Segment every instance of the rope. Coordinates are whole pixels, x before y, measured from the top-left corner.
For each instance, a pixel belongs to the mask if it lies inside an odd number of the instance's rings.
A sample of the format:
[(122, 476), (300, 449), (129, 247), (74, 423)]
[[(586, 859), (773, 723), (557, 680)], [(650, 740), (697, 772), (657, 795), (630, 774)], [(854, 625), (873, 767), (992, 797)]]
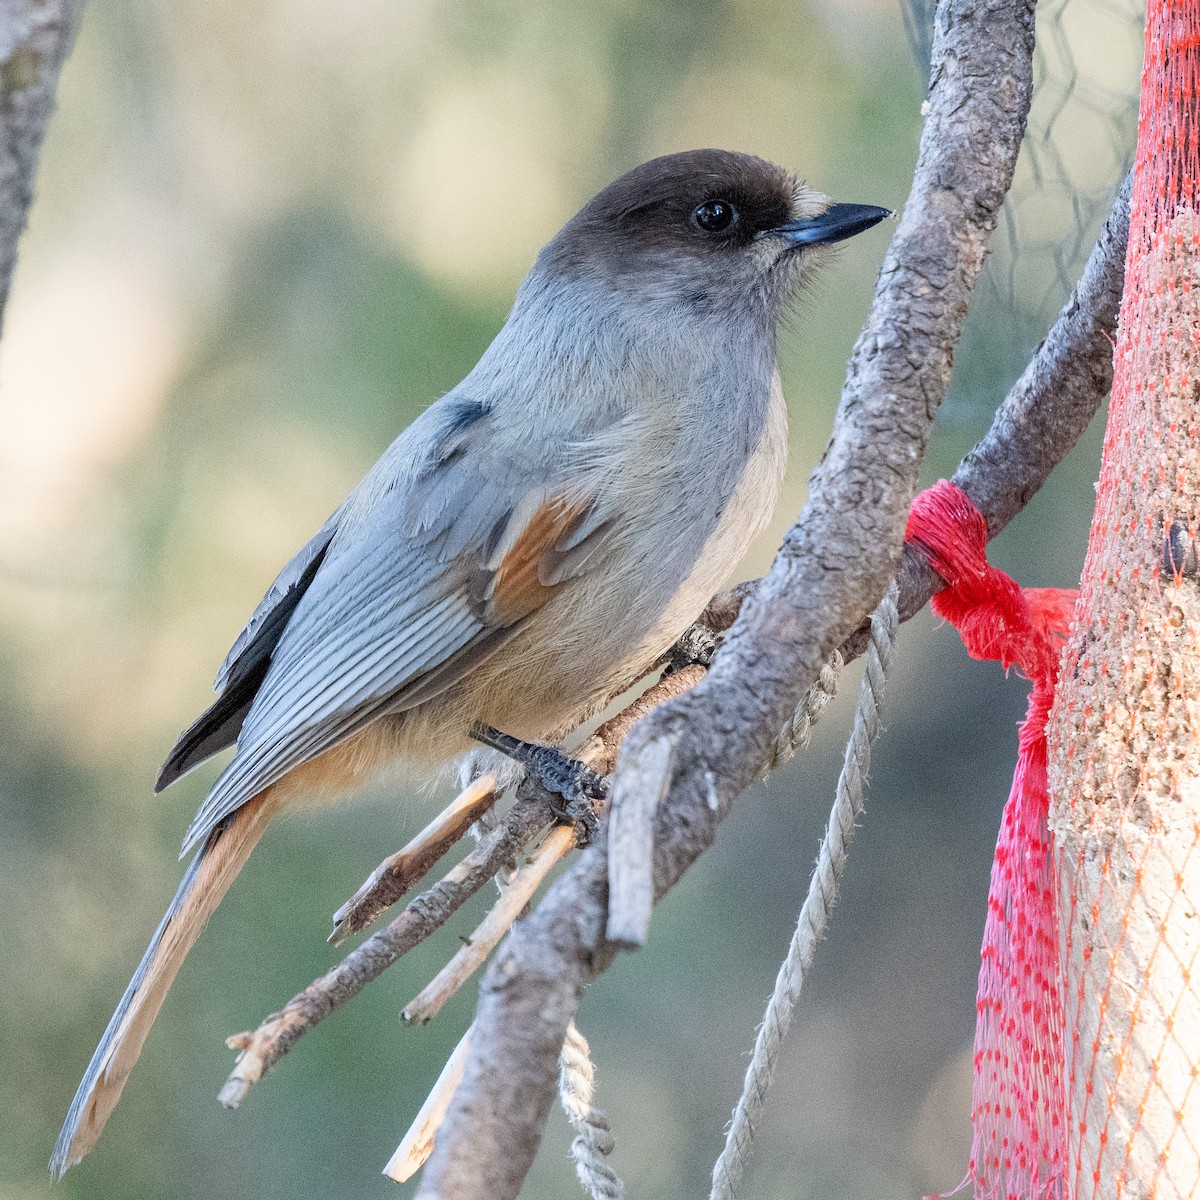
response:
[(805, 748), (810, 740), (812, 728), (818, 720), (824, 708), (835, 695), (839, 677), (845, 663), (839, 650), (835, 650), (827, 663), (822, 667), (817, 680), (805, 693), (789, 720), (777, 736), (763, 771), (764, 775), (791, 760), (797, 751)]
[[(826, 832), (793, 937), (767, 1006), (723, 1150), (714, 1168), (710, 1200), (733, 1200), (752, 1149), (755, 1126), (761, 1114), (792, 1015), (817, 943), (825, 932), (836, 897), (837, 885), (845, 866), (846, 852), (864, 803), (864, 791), (872, 742), (880, 729), (880, 708), (898, 621), (896, 589), (894, 582), (871, 619), (871, 636), (854, 721)], [(807, 737), (807, 730), (797, 721), (798, 737)]]
[(559, 1097), (562, 1108), (577, 1135), (570, 1146), (580, 1184), (593, 1200), (625, 1200), (625, 1185), (607, 1160), (614, 1147), (614, 1140), (607, 1118), (603, 1112), (592, 1105), (594, 1086), (594, 1068), (589, 1055), (588, 1043), (572, 1021), (568, 1028), (560, 1055)]

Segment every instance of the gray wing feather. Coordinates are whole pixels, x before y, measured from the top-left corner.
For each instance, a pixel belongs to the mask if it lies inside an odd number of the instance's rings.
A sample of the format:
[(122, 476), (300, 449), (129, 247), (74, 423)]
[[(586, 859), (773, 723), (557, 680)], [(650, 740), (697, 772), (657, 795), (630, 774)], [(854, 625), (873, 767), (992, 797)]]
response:
[[(473, 591), (472, 569), (485, 562), (523, 498), (546, 487), (547, 465), (497, 453), (481, 413), (443, 403), (434, 406), (397, 441), (338, 512), (318, 570), (291, 613), (243, 724), (236, 754), (197, 813), (185, 837), (185, 852), (243, 803), (301, 763), (328, 749), (387, 711), (398, 711), (442, 691), (497, 648), (517, 626), (502, 628), (487, 622)], [(227, 680), (265, 622), (270, 620), (272, 595), (286, 594), (290, 579), (285, 571), (255, 615), (221, 674)], [(302, 556), (321, 553), (319, 534), (293, 562), (303, 574)]]
[[(443, 568), (429, 573), (418, 586), (411, 575), (392, 589), (359, 588), (361, 577), (357, 571), (339, 572), (325, 588), (318, 588), (320, 573), (291, 620), (242, 729), (237, 755), (219, 778), (185, 834), (184, 850), (199, 842), (221, 820), (294, 767), (337, 743), (401, 700), (404, 687), (439, 666), (486, 630), (473, 608), (465, 584)], [(347, 594), (365, 594), (365, 601), (353, 612), (341, 601)], [(336, 590), (333, 603), (323, 605), (324, 593)]]
[(273, 647), (294, 607), (286, 603), (314, 561), (326, 551), (336, 532), (342, 511), (340, 507), (322, 527), (287, 564), (273, 582), (239, 635), (219, 668), (213, 687), (216, 692), (224, 691), (234, 676), (245, 672), (247, 665), (244, 661), (264, 642), (270, 642)]

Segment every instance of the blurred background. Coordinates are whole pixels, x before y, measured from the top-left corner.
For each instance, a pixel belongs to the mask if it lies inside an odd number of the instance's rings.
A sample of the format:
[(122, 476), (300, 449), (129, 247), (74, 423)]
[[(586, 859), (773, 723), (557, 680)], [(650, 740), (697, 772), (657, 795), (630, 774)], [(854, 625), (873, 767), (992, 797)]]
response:
[[(709, 144), (759, 153), (789, 166), (838, 199), (901, 206), (916, 156), (931, 24), (924, 0), (573, 0), (349, 0), (335, 7), (309, 0), (92, 0), (61, 84), (0, 355), (0, 1200), (46, 1196), (50, 1147), (86, 1061), (179, 877), (178, 839), (217, 768), (211, 765), (157, 799), (151, 782), (176, 733), (207, 703), (214, 668), (280, 565), (313, 532), (401, 428), (467, 371), (497, 329), (536, 249), (596, 189), (650, 155)], [(965, 656), (954, 633), (923, 613), (904, 628), (865, 818), (836, 915), (805, 994), (743, 1198), (907, 1198), (954, 1187), (966, 1170), (975, 978), (992, 846), (1011, 775), (1025, 685)], [(408, 1196), (378, 1174), (472, 1014), (472, 987), (426, 1029), (403, 1029), (397, 1014), (476, 923), (484, 898), (305, 1039), (233, 1114), (214, 1101), (233, 1058), (222, 1038), (257, 1022), (339, 958), (325, 942), (332, 910), (447, 799), (414, 785), (274, 827), (188, 962), (99, 1149), (56, 1189), (66, 1198)], [(580, 1013), (631, 1195), (667, 1200), (704, 1194), (755, 1030), (804, 892), (839, 763), (856, 676), (849, 675), (810, 752), (741, 800), (713, 849), (659, 909), (648, 948), (622, 960), (590, 990)], [(1050, 0), (1039, 12), (1039, 92), (1019, 176), (962, 346), (927, 468), (928, 482), (949, 472), (979, 435), (1066, 296), (1132, 153), (1141, 34), (1138, 0)], [(849, 242), (802, 306), (781, 349), (793, 427), (789, 484), (777, 518), (742, 572), (759, 575), (803, 500), (805, 479), (822, 447), (884, 248), (884, 230)], [(1079, 577), (1098, 466), (1098, 425), (995, 548), (994, 559), (1031, 585), (1072, 585)], [(556, 1114), (524, 1193), (532, 1200), (576, 1195), (565, 1121)]]

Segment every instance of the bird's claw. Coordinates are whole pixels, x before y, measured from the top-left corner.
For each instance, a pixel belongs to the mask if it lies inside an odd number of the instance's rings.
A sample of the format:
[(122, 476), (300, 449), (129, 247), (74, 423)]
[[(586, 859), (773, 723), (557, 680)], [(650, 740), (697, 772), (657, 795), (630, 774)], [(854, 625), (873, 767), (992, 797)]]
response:
[(477, 722), (470, 731), (473, 738), (519, 763), (524, 767), (527, 775), (549, 792), (561, 797), (565, 804), (553, 808), (559, 820), (573, 824), (579, 832), (581, 844), (585, 844), (595, 832), (597, 819), (593, 803), (607, 796), (608, 781), (587, 765), (568, 757), (554, 747), (524, 741)]

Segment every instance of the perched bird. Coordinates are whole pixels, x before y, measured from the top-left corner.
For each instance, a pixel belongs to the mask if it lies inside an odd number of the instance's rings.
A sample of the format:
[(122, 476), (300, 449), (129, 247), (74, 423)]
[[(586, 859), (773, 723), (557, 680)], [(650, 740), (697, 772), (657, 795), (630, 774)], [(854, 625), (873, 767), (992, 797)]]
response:
[(714, 149), (660, 157), (633, 170), (599, 193), (545, 246), (519, 290), (510, 316), (475, 368), (404, 431), (328, 521), (285, 567), (234, 644), (216, 679), (219, 698), (180, 738), (161, 771), (159, 790), (225, 747), (237, 748), (188, 828), (183, 849), (199, 848), (87, 1067), (54, 1150), (51, 1169), (59, 1175), (90, 1151), (115, 1105), (177, 970), (272, 817), (297, 800), (344, 791), (397, 757), (437, 764), (467, 749), (475, 721), (526, 741), (554, 742), (653, 662), (698, 615), (772, 514), (786, 458), (786, 413), (776, 363), (777, 328), (820, 248), (863, 231), (889, 214), (880, 207), (831, 203), (783, 170), (758, 158)]

